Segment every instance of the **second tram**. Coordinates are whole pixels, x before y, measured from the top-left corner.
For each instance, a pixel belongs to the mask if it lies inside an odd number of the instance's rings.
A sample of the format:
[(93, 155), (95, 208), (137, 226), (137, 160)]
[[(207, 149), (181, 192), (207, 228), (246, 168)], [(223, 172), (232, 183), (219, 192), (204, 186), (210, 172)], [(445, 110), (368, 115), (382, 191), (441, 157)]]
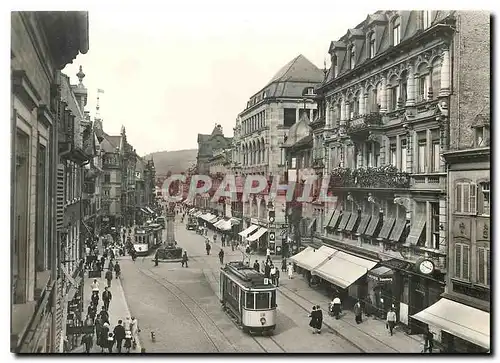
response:
[(257, 332), (261, 333), (266, 332), (273, 332), (276, 326), (277, 305), (276, 302), (277, 288), (261, 273), (256, 271), (251, 267), (240, 262), (230, 262), (221, 268), (220, 279), (220, 297), (222, 305), (229, 313), (235, 317), (245, 332)]
[(138, 256), (145, 256), (149, 254), (150, 250), (153, 246), (153, 235), (149, 228), (143, 228), (141, 229), (137, 229), (134, 234), (134, 242), (133, 246)]

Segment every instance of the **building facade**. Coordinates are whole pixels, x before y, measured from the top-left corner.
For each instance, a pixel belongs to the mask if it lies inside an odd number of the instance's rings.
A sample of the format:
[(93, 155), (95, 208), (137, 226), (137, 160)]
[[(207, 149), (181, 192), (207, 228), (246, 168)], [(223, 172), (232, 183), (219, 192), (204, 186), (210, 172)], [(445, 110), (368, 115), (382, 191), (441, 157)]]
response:
[[(450, 113), (460, 114), (460, 76), (469, 72), (451, 64), (474, 55), (471, 49), (456, 50), (462, 40), (456, 36), (477, 26), (475, 17), (453, 11), (378, 11), (347, 32), (345, 36), (330, 44), (331, 65), (325, 81), (317, 91), (320, 96), (321, 113), (315, 137), (324, 143), (313, 143), (314, 155), (324, 156), (324, 163), (313, 158), (316, 171), (323, 165), (323, 172), (330, 177), (329, 191), (337, 200), (326, 208), (320, 232), (324, 243), (362, 260), (376, 262), (379, 274), (367, 272), (347, 286), (341, 286), (347, 298), (365, 298), (377, 309), (385, 311), (394, 304), (400, 322), (414, 332), (423, 331), (423, 320), (412, 317), (440, 300), (450, 273), (448, 228), (451, 228), (448, 214), (447, 195), (450, 182), (443, 156), (449, 152), (454, 135), (450, 130)], [(441, 340), (442, 326), (427, 323), (437, 340)], [(335, 272), (321, 276), (336, 286)], [(483, 176), (489, 173), (483, 162)]]
[[(298, 122), (302, 115), (307, 115), (309, 120), (314, 120), (318, 114), (314, 90), (324, 79), (324, 73), (303, 56), (299, 55), (288, 63), (258, 92), (251, 97), (245, 108), (238, 116), (234, 130), (232, 169), (233, 174), (244, 177), (250, 175), (264, 175), (269, 181), (275, 176), (280, 176), (285, 181), (285, 155), (283, 145), (286, 137), (291, 127)], [(253, 224), (260, 226), (262, 231), (269, 227), (268, 215), (270, 210), (275, 212), (275, 225), (280, 228), (286, 224), (286, 205), (285, 196), (281, 193), (272, 198), (269, 197), (269, 190), (253, 195), (242, 206), (241, 191), (230, 202), (237, 215), (241, 209), (244, 223), (239, 224), (243, 230)], [(259, 238), (259, 248), (265, 248), (267, 244), (267, 234), (263, 233)]]
[[(11, 111), (12, 140), (11, 201), (12, 210), (11, 227), (11, 264), (12, 278), (11, 303), (11, 351), (22, 353), (60, 352), (64, 331), (62, 315), (66, 307), (64, 299), (70, 286), (75, 285), (70, 271), (77, 271), (79, 255), (78, 234), (79, 217), (70, 215), (64, 205), (76, 204), (81, 192), (81, 181), (78, 177), (81, 166), (86, 157), (82, 150), (81, 119), (67, 103), (67, 80), (59, 72), (79, 54), (88, 52), (88, 14), (84, 12), (11, 12), (11, 74), (12, 78)], [(72, 254), (68, 262), (66, 253)]]

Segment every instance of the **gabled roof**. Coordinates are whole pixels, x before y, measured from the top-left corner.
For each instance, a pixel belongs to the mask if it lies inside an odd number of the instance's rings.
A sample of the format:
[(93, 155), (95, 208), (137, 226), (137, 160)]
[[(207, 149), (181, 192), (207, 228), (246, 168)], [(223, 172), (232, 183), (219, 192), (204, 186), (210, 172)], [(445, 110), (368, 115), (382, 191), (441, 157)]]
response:
[(269, 85), (276, 82), (318, 82), (318, 83), (323, 81), (323, 74), (321, 70), (317, 68), (314, 64), (301, 54), (300, 54), (289, 62), (277, 72), (274, 76), (268, 83)]
[(105, 137), (111, 144), (112, 145), (116, 148), (120, 146), (121, 136), (114, 136), (106, 135), (106, 137)]

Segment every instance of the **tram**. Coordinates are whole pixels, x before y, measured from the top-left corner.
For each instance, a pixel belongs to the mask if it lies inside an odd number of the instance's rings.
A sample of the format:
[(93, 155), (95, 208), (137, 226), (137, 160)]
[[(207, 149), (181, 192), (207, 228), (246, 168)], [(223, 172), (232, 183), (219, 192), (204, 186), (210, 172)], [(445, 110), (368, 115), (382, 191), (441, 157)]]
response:
[(133, 246), (138, 256), (145, 256), (149, 254), (150, 250), (153, 246), (153, 234), (150, 228), (146, 227), (142, 227), (144, 228), (139, 228), (135, 231), (134, 236), (134, 242)]
[(276, 326), (277, 305), (276, 302), (277, 288), (261, 273), (246, 265), (239, 261), (227, 263), (221, 270), (220, 275), (220, 297), (223, 308), (231, 315), (234, 316), (245, 332), (250, 333), (261, 333), (268, 332), (272, 333)]
[[(163, 237), (163, 229), (161, 225), (160, 224), (152, 223), (154, 224), (150, 224), (149, 227), (152, 233), (153, 237), (152, 245), (153, 247), (157, 247), (160, 245), (161, 245)], [(156, 240), (156, 244), (155, 242)]]

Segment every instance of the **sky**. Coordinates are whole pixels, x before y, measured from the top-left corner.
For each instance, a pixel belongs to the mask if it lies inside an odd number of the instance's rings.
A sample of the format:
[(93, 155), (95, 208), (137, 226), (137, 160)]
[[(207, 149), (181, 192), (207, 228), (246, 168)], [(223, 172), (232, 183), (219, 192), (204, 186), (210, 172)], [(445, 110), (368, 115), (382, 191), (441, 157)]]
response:
[(360, 6), (352, 10), (338, 9), (334, 2), (312, 1), (297, 3), (290, 1), (263, 2), (256, 0), (250, 3), (219, 3), (215, 1), (182, 5), (177, 2), (160, 10), (146, 7), (140, 9), (98, 8), (89, 10), (89, 52), (84, 55), (80, 54), (64, 71), (75, 85), (78, 81), (76, 74), (80, 65), (86, 75), (83, 82), (88, 90), (87, 110), (94, 116), (96, 109), (97, 88), (103, 89), (105, 93), (100, 96), (100, 111), (105, 131), (109, 134), (119, 134), (122, 125), (126, 127), (127, 138), (141, 156), (155, 151), (197, 148), (197, 133), (210, 134), (216, 123), (220, 123), (226, 136), (232, 136), (237, 116), (244, 108), (248, 99), (266, 85), (276, 72), (297, 55), (302, 54), (322, 69), (325, 59), (329, 62), (328, 48), (331, 41), (339, 38), (377, 9), (369, 6)]

